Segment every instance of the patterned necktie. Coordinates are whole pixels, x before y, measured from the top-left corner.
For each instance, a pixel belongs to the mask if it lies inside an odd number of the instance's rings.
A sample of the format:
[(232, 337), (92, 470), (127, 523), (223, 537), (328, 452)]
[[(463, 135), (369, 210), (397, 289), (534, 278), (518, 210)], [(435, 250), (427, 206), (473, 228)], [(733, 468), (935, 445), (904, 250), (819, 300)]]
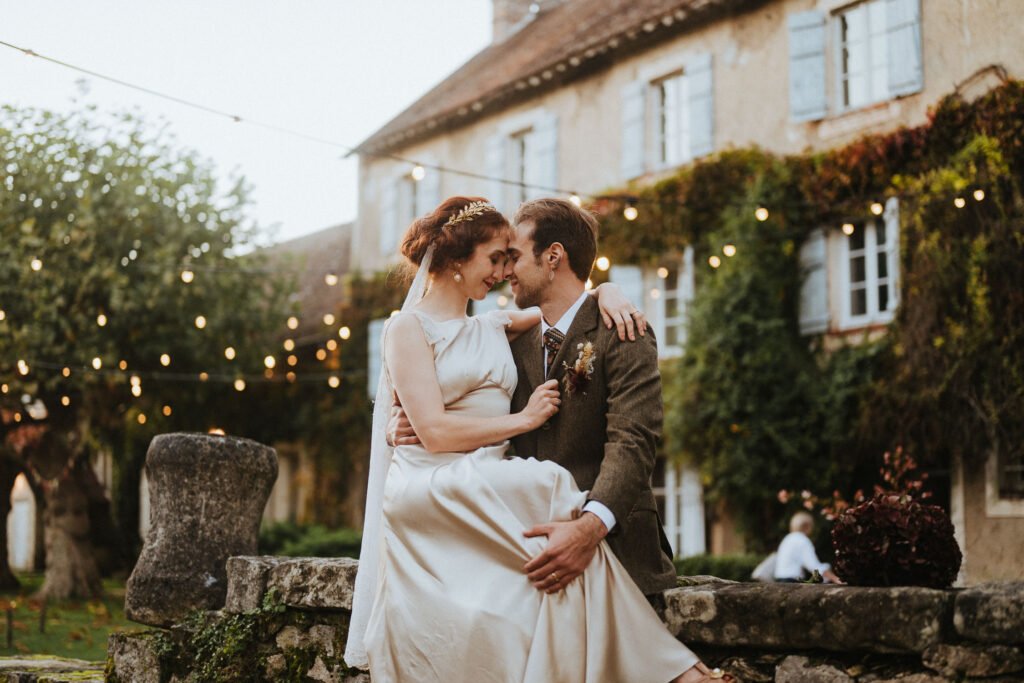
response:
[(565, 339), (565, 335), (553, 326), (545, 331), (543, 336), (544, 346), (547, 351), (545, 377), (550, 376), (555, 357)]

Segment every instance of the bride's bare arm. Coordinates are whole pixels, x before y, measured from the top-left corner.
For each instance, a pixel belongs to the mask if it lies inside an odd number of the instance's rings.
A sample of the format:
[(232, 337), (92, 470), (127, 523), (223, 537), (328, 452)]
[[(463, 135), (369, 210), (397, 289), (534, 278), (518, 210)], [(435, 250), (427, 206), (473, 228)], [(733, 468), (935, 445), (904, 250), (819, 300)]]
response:
[[(646, 320), (644, 315), (625, 295), (620, 287), (612, 283), (605, 283), (590, 291), (596, 297), (604, 323), (608, 329), (617, 326), (620, 340), (625, 341), (627, 337), (631, 340), (635, 340), (635, 332), (639, 331), (641, 337), (646, 335)], [(535, 307), (519, 311), (508, 311), (511, 322), (507, 328), (507, 335), (511, 341), (521, 334), (537, 325), (541, 322), (541, 310)]]
[(385, 355), (388, 371), (400, 402), (420, 442), (429, 452), (463, 452), (503, 441), (511, 437), (537, 428), (557, 412), (559, 403), (557, 381), (551, 380), (537, 389), (523, 412), (497, 417), (469, 416), (446, 410), (436, 374), (433, 353), (424, 336), (419, 320), (414, 315), (405, 314), (396, 317), (390, 324), (385, 341)]

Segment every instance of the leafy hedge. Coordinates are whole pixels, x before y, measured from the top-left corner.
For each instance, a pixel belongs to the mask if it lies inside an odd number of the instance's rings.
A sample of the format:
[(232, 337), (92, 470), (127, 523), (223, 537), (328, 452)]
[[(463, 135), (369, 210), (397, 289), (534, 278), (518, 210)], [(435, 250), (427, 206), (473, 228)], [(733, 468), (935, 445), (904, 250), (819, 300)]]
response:
[(754, 569), (765, 557), (749, 554), (717, 555), (702, 554), (684, 558), (676, 558), (674, 562), (678, 576), (690, 576), (709, 575), (724, 579), (736, 581), (751, 581), (751, 575)]
[(288, 522), (269, 524), (260, 530), (259, 551), (262, 554), (295, 557), (345, 557), (358, 558), (360, 549), (361, 533), (351, 529), (328, 529), (319, 525), (298, 525)]

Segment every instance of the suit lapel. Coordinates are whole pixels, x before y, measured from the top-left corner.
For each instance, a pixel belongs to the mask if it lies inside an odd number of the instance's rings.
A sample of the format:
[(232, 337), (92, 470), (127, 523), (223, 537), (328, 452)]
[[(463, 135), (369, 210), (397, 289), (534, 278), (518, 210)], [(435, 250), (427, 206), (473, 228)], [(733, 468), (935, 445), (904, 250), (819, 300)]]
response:
[(524, 356), (521, 360), (522, 366), (530, 386), (530, 392), (544, 382), (544, 354), (541, 333), (539, 324), (524, 334), (528, 337), (524, 340), (525, 348)]
[(587, 336), (597, 328), (600, 313), (595, 297), (588, 295), (578, 311), (567, 333), (564, 341), (555, 357), (551, 375), (548, 379), (561, 379), (565, 372), (563, 361), (570, 364), (569, 359), (575, 360), (577, 353), (577, 345), (585, 341)]

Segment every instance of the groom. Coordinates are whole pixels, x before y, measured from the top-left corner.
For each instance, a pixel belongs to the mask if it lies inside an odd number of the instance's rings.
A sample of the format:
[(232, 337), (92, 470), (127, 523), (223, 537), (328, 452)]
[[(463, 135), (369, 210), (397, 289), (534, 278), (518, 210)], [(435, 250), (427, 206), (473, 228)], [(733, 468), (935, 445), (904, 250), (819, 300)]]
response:
[(651, 333), (632, 343), (620, 343), (616, 330), (603, 325), (596, 300), (584, 292), (597, 252), (597, 221), (591, 214), (562, 199), (538, 199), (521, 204), (513, 219), (514, 228), (505, 273), (519, 308), (539, 306), (544, 319), (539, 326), (515, 338), (511, 346), (520, 379), (512, 401), (512, 411), (522, 411), (535, 388), (551, 378), (559, 382), (562, 400), (560, 411), (539, 429), (511, 439), (517, 456), (553, 460), (570, 471), (581, 490), (590, 490), (582, 515), (571, 521), (552, 521), (527, 530), (526, 536), (548, 536), (548, 547), (523, 568), (537, 589), (556, 593), (584, 572), (604, 537), (642, 592), (657, 605), (662, 591), (675, 586), (676, 573), (670, 557), (671, 549), (662, 528), (650, 482), (662, 425), (662, 398), (656, 344)]

